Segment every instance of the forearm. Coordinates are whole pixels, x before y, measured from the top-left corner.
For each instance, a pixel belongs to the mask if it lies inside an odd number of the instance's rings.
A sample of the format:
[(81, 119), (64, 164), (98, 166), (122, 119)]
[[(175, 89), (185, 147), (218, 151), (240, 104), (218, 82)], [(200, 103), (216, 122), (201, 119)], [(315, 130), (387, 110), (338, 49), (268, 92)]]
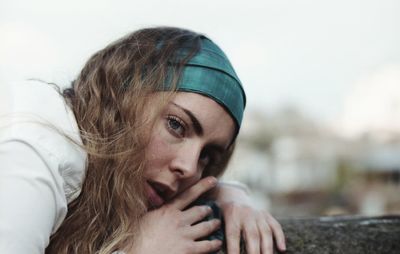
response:
[(249, 196), (250, 192), (247, 186), (244, 184), (240, 182), (236, 181), (219, 181), (217, 186), (213, 189), (207, 193), (206, 198), (210, 199), (214, 201), (219, 205), (221, 205), (221, 203), (236, 202), (241, 203), (239, 202), (244, 201), (249, 202)]

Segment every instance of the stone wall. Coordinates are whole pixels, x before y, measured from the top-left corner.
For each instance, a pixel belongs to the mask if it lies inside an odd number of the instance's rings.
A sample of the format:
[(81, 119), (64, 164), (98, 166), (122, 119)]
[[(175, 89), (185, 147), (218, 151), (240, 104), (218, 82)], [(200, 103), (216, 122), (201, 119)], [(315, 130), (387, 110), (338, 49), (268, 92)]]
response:
[[(383, 254), (400, 254), (400, 216), (368, 217), (361, 217), (347, 216), (345, 217), (325, 217), (305, 219), (284, 219), (280, 220), (282, 226), (283, 226), (287, 242), (287, 248), (286, 254)], [(227, 253), (225, 250), (218, 253)], [(241, 253), (246, 253), (243, 248)]]

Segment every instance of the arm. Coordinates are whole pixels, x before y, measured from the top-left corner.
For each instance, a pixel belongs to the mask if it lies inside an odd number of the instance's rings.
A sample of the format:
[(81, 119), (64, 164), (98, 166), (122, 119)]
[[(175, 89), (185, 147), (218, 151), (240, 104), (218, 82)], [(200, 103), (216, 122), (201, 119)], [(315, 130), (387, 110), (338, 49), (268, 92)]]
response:
[(79, 130), (74, 119), (72, 111), (67, 107), (64, 100), (52, 86), (36, 81), (23, 81), (0, 85), (0, 99), (1, 103), (0, 112), (0, 252), (15, 254), (25, 253), (40, 254), (44, 253), (50, 237), (62, 222), (66, 214), (67, 208), (67, 197), (70, 201), (74, 194), (79, 191), (85, 168), (85, 153), (66, 139), (64, 133), (80, 144)]
[(209, 195), (210, 198), (214, 199), (221, 209), (225, 220), (225, 232), (227, 240), (227, 248), (229, 254), (239, 254), (239, 249), (240, 237), (243, 236), (246, 244), (247, 253), (261, 253), (265, 254), (273, 253), (273, 237), (275, 239), (278, 249), (282, 251), (286, 250), (284, 235), (280, 224), (266, 211), (256, 209), (249, 195), (249, 192), (246, 186), (240, 183), (230, 182), (220, 182), (216, 188)]
[(50, 168), (53, 166), (51, 160), (43, 160), (37, 150), (27, 143), (18, 140), (0, 141), (0, 248), (2, 253), (19, 254), (31, 253), (32, 254), (40, 254), (44, 253), (49, 241), (49, 238), (57, 222), (65, 216), (66, 208), (66, 201), (63, 195), (62, 182), (58, 181), (50, 172)]
[(253, 206), (252, 201), (250, 197), (250, 191), (246, 185), (242, 183), (235, 181), (219, 181), (217, 186), (209, 192), (207, 193), (207, 197), (215, 201), (216, 204), (221, 207), (221, 208), (227, 204), (233, 204), (231, 203)]

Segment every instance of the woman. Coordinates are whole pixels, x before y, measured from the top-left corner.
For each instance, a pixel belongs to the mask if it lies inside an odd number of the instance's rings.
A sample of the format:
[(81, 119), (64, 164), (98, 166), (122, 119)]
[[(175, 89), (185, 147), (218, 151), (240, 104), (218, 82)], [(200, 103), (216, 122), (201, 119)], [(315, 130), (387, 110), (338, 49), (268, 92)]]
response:
[[(15, 93), (24, 99), (22, 110), (12, 108), (12, 112), (32, 112), (40, 117), (34, 121), (13, 117), (13, 124), (4, 128), (0, 149), (0, 160), (7, 166), (0, 177), (0, 200), (8, 208), (1, 211), (0, 232), (19, 239), (19, 244), (8, 244), (9, 253), (42, 253), (47, 245), (49, 236), (53, 234), (45, 253), (110, 253), (118, 250), (127, 253), (206, 253), (218, 250), (222, 244), (220, 240), (201, 240), (221, 226), (219, 220), (201, 221), (211, 210), (205, 206), (190, 206), (200, 195), (215, 200), (220, 207), (225, 220), (228, 253), (239, 253), (240, 236), (244, 237), (247, 253), (272, 253), (272, 239), (274, 235), (279, 249), (284, 250), (284, 237), (279, 224), (268, 213), (255, 210), (251, 207), (246, 193), (240, 188), (217, 182), (215, 178), (221, 175), (233, 151), (235, 139), (240, 127), (245, 103), (245, 95), (238, 78), (224, 53), (210, 40), (200, 34), (177, 28), (152, 28), (137, 31), (108, 46), (91, 57), (72, 86), (62, 93), (68, 108), (46, 88), (40, 88), (50, 107), (25, 102), (29, 96), (26, 86)], [(17, 216), (14, 211), (32, 211), (31, 216), (25, 212)], [(18, 162), (14, 157), (23, 155), (25, 159)], [(9, 226), (12, 219), (18, 219), (19, 223)], [(14, 200), (6, 193), (18, 193)], [(41, 109), (31, 110), (33, 104)]]

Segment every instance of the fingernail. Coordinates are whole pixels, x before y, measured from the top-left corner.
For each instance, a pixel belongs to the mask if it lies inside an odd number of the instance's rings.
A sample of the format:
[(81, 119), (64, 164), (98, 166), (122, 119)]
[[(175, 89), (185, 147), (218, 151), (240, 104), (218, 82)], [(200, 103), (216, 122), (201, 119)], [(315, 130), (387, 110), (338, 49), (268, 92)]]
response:
[(284, 241), (282, 242), (281, 243), (281, 249), (282, 251), (286, 251), (286, 246)]
[(215, 177), (210, 177), (208, 180), (208, 182), (212, 185), (216, 185), (218, 181), (217, 180)]

